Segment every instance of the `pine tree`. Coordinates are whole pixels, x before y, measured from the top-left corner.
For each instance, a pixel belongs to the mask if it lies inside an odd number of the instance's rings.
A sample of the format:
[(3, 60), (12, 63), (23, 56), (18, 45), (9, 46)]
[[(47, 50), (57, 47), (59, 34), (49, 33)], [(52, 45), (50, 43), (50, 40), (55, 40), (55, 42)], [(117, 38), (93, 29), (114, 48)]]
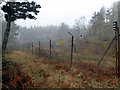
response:
[(36, 15), (40, 12), (36, 9), (41, 8), (41, 6), (36, 4), (36, 3), (32, 1), (31, 3), (29, 2), (7, 2), (5, 6), (4, 4), (2, 7), (2, 9), (5, 13), (5, 18), (7, 22), (6, 30), (5, 31), (3, 40), (2, 45), (2, 53), (3, 57), (6, 51), (6, 48), (7, 44), (10, 31), (11, 26), (11, 22), (12, 22), (18, 19), (26, 19), (27, 18), (31, 19), (35, 19), (37, 18), (33, 15), (29, 13), (32, 12)]

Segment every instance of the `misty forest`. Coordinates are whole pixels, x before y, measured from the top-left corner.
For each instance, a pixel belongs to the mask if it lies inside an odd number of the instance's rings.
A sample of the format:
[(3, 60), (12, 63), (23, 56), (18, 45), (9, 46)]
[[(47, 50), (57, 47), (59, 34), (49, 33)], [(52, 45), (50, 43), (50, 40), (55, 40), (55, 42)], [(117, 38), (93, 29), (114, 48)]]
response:
[[(74, 26), (69, 26), (66, 22), (62, 22), (58, 25), (35, 26), (27, 27), (27, 25), (24, 27), (17, 24), (16, 21), (18, 19), (23, 19), (28, 20), (25, 18), (34, 19), (38, 18), (37, 13), (40, 13), (42, 6), (38, 5), (33, 2), (27, 4), (33, 4), (34, 10), (27, 7), (28, 11), (23, 10), (23, 11), (17, 8), (14, 11), (14, 13), (8, 11), (4, 8), (8, 8), (8, 6), (4, 6), (1, 10), (5, 12), (1, 13), (2, 23), (2, 44), (4, 44), (2, 47), (2, 84), (2, 88), (119, 88), (120, 68), (120, 61), (119, 56), (120, 58), (119, 37), (119, 24), (117, 27), (117, 23), (120, 23), (120, 20), (118, 16), (119, 11), (118, 6), (120, 2), (114, 2), (110, 8), (101, 7), (98, 11), (94, 11), (94, 12), (90, 20), (88, 21), (85, 16), (81, 16), (75, 20)], [(5, 33), (8, 28), (8, 23), (12, 23), (10, 25), (9, 39), (5, 38), (7, 34)], [(26, 4), (22, 3), (13, 3), (13, 6), (18, 4), (18, 6), (25, 7)], [(28, 12), (35, 12), (36, 16), (32, 16), (31, 14), (28, 14)], [(6, 46), (6, 51), (5, 48), (5, 44)], [(11, 22), (8, 21), (11, 20)]]

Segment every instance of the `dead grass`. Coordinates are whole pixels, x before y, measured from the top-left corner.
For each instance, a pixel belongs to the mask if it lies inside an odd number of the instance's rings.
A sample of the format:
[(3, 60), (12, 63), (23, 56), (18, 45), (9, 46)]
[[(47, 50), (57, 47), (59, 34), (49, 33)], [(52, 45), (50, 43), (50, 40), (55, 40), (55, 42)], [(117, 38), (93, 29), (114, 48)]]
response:
[[(16, 62), (18, 62), (22, 64), (22, 71), (29, 74), (30, 75), (32, 79), (33, 85), (32, 87), (49, 88), (117, 88), (118, 84), (117, 81), (117, 77), (114, 75), (109, 76), (104, 74), (98, 73), (95, 74), (90, 71), (88, 67), (88, 65), (92, 64), (94, 68), (95, 64), (96, 60), (98, 60), (96, 56), (95, 58), (94, 56), (95, 60), (91, 60), (91, 63), (87, 62), (89, 61), (89, 59), (87, 56), (88, 59), (85, 63), (84, 60), (85, 58), (81, 58), (81, 61), (77, 60), (74, 60), (73, 62), (73, 66), (71, 69), (69, 66), (70, 62), (68, 61), (63, 61), (65, 60), (60, 61), (54, 60), (56, 61), (45, 59), (47, 58), (39, 58), (39, 59), (34, 56), (31, 55), (31, 54), (19, 51), (14, 51), (12, 54), (6, 55), (11, 58)], [(108, 68), (104, 67), (104, 69), (100, 69), (103, 73), (105, 68), (105, 70), (108, 70)], [(112, 62), (108, 62), (110, 67), (111, 65), (112, 67)], [(112, 61), (112, 58), (108, 58), (111, 59)], [(107, 59), (106, 60), (107, 62)]]
[(27, 74), (22, 72), (21, 69), (22, 68), (20, 63), (12, 61), (12, 59), (8, 58), (3, 58), (2, 65), (2, 87), (3, 89), (8, 88), (20, 88), (29, 87), (30, 86), (32, 81), (30, 76)]

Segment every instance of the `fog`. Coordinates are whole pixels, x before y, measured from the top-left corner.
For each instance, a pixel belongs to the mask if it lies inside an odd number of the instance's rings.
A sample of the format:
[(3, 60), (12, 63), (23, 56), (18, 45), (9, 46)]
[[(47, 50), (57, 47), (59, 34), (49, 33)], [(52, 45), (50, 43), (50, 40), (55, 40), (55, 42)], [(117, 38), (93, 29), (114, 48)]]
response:
[[(84, 39), (84, 40), (92, 38), (103, 41), (107, 41), (109, 42), (114, 36), (113, 25), (112, 27), (113, 21), (114, 21), (118, 19), (118, 5), (116, 1), (115, 3), (115, 0), (104, 1), (104, 0), (99, 1), (93, 0), (89, 1), (85, 0), (83, 1), (79, 0), (75, 0), (67, 1), (69, 0), (64, 1), (62, 0), (58, 1), (54, 0), (49, 1), (47, 0), (34, 0), (38, 3), (36, 4), (40, 4), (42, 8), (40, 10), (39, 14), (35, 16), (38, 19), (34, 20), (28, 20), (30, 19), (22, 20), (16, 20), (13, 24), (11, 28), (11, 31), (9, 39), (9, 45), (7, 46), (11, 46), (14, 48), (21, 48), (26, 47), (31, 48), (31, 43), (34, 42), (34, 46), (38, 46), (38, 41), (40, 41), (42, 47), (49, 47), (49, 39), (46, 37), (48, 37), (52, 40), (52, 44), (56, 47), (59, 46), (59, 41), (64, 41), (64, 43), (67, 47), (67, 44), (70, 44), (71, 37), (72, 36), (67, 33), (70, 32), (73, 34), (75, 40)], [(1, 30), (5, 31), (5, 21), (3, 24), (3, 29)]]
[[(30, 19), (24, 20), (18, 20), (15, 22), (19, 25), (28, 27), (33, 26), (40, 26), (55, 25), (59, 26), (61, 22), (62, 23), (63, 22), (67, 24), (71, 27), (74, 26), (75, 20), (81, 18), (79, 17), (85, 16), (88, 22), (90, 20), (92, 16), (95, 11), (97, 12), (104, 6), (106, 8), (107, 8), (111, 7), (113, 2), (118, 1), (116, 0), (108, 0), (110, 1), (104, 0), (99, 0), (101, 1), (95, 0), (89, 0), (91, 1), (85, 0), (34, 0), (36, 2), (41, 5), (42, 9), (41, 7), (40, 12), (37, 17), (37, 20), (28, 20)], [(32, 0), (28, 0), (31, 1), (32, 1)]]

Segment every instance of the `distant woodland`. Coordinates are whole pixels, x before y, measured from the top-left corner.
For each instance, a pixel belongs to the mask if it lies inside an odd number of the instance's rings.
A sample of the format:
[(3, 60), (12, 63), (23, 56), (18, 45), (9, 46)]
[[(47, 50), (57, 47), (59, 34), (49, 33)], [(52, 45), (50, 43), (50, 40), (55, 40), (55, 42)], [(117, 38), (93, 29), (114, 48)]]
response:
[[(100, 12), (94, 12), (92, 17), (91, 18), (86, 24), (86, 18), (87, 17), (83, 16), (75, 20), (75, 23), (73, 27), (71, 27), (65, 23), (64, 22), (62, 23), (58, 26), (53, 25), (47, 26), (31, 26), (30, 28), (24, 27), (22, 27), (13, 22), (11, 28), (11, 30), (9, 38), (9, 44), (7, 45), (11, 46), (18, 45), (18, 46), (23, 45), (28, 43), (32, 43), (30, 42), (38, 40), (45, 42), (47, 40), (46, 37), (49, 37), (54, 40), (63, 40), (70, 37), (68, 33), (69, 32), (70, 32), (74, 35), (76, 39), (81, 38), (85, 39), (90, 38), (94, 38), (98, 40), (107, 41), (111, 40), (114, 36), (113, 23), (115, 20), (118, 20), (118, 3), (116, 2), (114, 2), (112, 6), (109, 8), (102, 7), (99, 11)], [(6, 22), (3, 18), (2, 24), (2, 28), (3, 32), (2, 33), (4, 37), (4, 33), (6, 26)]]

